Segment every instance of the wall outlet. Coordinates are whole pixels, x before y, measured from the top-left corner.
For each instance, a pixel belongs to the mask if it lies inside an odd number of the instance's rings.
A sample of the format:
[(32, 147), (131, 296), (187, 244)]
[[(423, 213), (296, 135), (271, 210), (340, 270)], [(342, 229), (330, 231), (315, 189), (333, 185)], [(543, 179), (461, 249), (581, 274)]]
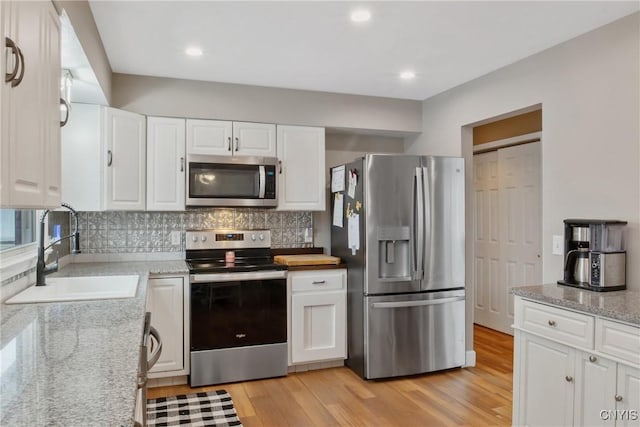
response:
[(313, 241), (313, 228), (311, 227), (306, 227), (304, 231), (304, 242), (307, 243), (312, 243)]
[(181, 243), (181, 232), (179, 231), (172, 231), (170, 235), (171, 237), (171, 244), (174, 245), (180, 245)]
[(564, 255), (564, 247), (563, 236), (559, 235), (553, 235), (552, 237), (553, 243), (552, 250), (552, 254), (557, 255)]

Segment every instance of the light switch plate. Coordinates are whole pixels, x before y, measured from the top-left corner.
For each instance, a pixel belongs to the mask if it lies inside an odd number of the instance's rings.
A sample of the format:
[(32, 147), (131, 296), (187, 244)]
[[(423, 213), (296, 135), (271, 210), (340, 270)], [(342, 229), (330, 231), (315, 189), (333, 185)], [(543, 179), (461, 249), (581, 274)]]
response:
[(559, 235), (553, 235), (552, 237), (553, 241), (552, 254), (557, 255), (562, 255), (564, 254), (563, 241), (563, 236)]
[(177, 231), (172, 231), (171, 234), (171, 244), (174, 245), (180, 245), (181, 243), (181, 232)]

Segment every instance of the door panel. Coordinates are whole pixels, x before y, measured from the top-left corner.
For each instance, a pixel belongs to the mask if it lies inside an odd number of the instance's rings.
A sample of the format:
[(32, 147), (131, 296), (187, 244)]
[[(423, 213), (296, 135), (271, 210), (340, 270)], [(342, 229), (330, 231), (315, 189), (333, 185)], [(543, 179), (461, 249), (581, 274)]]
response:
[(499, 177), (501, 238), (500, 249), (501, 277), (499, 281), (501, 290), (501, 310), (498, 324), (491, 327), (510, 334), (513, 321), (513, 297), (509, 291), (512, 287), (538, 283), (542, 281), (541, 250), (541, 151), (540, 142), (536, 142), (498, 150)]
[(497, 151), (474, 155), (473, 161), (475, 200), (476, 204), (474, 245), (475, 253), (475, 322), (487, 326), (497, 323), (494, 318), (500, 313), (499, 258), (500, 251), (499, 234), (499, 215), (498, 160)]
[(465, 360), (464, 290), (406, 295), (365, 297), (366, 311), (365, 321), (368, 351), (366, 351), (365, 378), (379, 378), (420, 373), (462, 366)]
[[(420, 156), (405, 156), (367, 155), (365, 165), (365, 169), (367, 185), (362, 203), (366, 212), (366, 261), (369, 266), (365, 280), (365, 293), (372, 294), (420, 291), (420, 278), (415, 276), (416, 232), (414, 221), (416, 182), (416, 170), (422, 171)], [(355, 201), (347, 195), (344, 202), (346, 208), (348, 204), (355, 210)], [(359, 219), (362, 228), (363, 217)]]
[(540, 142), (536, 142), (485, 153), (474, 155), (474, 186), (476, 201), (474, 248), (475, 252), (475, 298), (474, 311), (476, 323), (512, 335), (513, 312), (513, 298), (510, 292), (511, 287), (541, 282), (541, 175)]

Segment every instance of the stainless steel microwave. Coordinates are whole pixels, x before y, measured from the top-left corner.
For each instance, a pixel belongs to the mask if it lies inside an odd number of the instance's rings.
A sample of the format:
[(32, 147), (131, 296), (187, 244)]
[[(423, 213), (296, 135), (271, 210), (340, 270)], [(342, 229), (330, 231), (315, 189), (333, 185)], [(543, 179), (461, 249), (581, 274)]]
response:
[(276, 184), (276, 166), (278, 162), (276, 158), (264, 157), (220, 156), (206, 155), (187, 155), (187, 180), (186, 207), (201, 207), (205, 206), (224, 207), (277, 207)]

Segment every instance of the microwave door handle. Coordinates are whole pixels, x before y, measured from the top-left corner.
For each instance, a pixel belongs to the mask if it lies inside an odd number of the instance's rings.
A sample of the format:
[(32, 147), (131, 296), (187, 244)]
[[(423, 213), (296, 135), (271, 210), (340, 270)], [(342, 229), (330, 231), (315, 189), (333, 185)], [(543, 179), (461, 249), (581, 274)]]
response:
[(259, 193), (258, 198), (263, 199), (264, 199), (265, 195), (266, 179), (265, 167), (262, 165), (260, 166), (259, 167)]

